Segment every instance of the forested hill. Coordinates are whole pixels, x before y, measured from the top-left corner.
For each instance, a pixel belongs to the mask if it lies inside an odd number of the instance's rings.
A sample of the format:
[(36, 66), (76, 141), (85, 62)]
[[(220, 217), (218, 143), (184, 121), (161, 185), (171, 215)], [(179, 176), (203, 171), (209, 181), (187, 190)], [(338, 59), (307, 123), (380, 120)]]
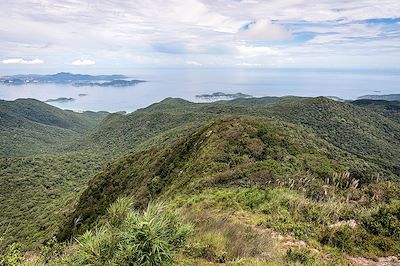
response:
[[(185, 265), (211, 265), (219, 263), (236, 263), (238, 259), (248, 265), (255, 265), (259, 262), (283, 264), (288, 262), (321, 265), (349, 265), (354, 258), (382, 260), (400, 253), (399, 219), (400, 207), (400, 130), (398, 102), (363, 100), (351, 102), (340, 102), (321, 97), (266, 97), (204, 103), (193, 103), (182, 99), (170, 98), (128, 114), (110, 114), (103, 112), (90, 112), (78, 113), (59, 109), (36, 100), (26, 99), (0, 102), (0, 234), (0, 261), (4, 258), (1, 254), (16, 254), (11, 243), (20, 243), (22, 251), (30, 250), (41, 260), (70, 265), (69, 258), (88, 264), (104, 265), (110, 262), (102, 247), (114, 245), (110, 253), (128, 243), (112, 242), (117, 232), (118, 237), (132, 236), (131, 227), (108, 229), (103, 226), (118, 226), (126, 222), (108, 223), (103, 219), (124, 219), (129, 216), (136, 224), (153, 226), (153, 214), (157, 217), (170, 208), (184, 221), (193, 225), (194, 230), (187, 239), (184, 249), (174, 251), (174, 263)], [(119, 197), (129, 197), (138, 213), (119, 216), (119, 207), (125, 210), (130, 206)], [(150, 203), (163, 202), (169, 206), (157, 211), (149, 207), (142, 217), (140, 212)], [(43, 244), (56, 235), (61, 240), (78, 238), (80, 242)], [(92, 247), (98, 255), (85, 257), (86, 247)], [(275, 246), (265, 251), (259, 243), (268, 243)], [(135, 247), (143, 245), (139, 240)], [(290, 241), (295, 247), (287, 246)]]
[(0, 156), (16, 156), (36, 154), (50, 151), (54, 151), (72, 141), (76, 140), (98, 125), (103, 118), (109, 113), (105, 112), (88, 112), (78, 113), (70, 111), (62, 110), (34, 99), (18, 99), (14, 101), (8, 101), (0, 100)]
[(355, 103), (346, 103), (334, 101), (323, 97), (313, 98), (289, 97), (268, 97), (252, 99), (240, 99), (210, 103), (193, 103), (180, 99), (169, 98), (143, 109), (138, 110), (128, 115), (110, 115), (101, 123), (99, 127), (79, 144), (79, 148), (84, 147), (110, 153), (115, 158), (129, 151), (138, 150), (177, 139), (198, 126), (214, 118), (236, 115), (269, 118), (290, 122), (311, 129), (322, 138), (347, 151), (374, 162), (384, 167), (390, 172), (400, 174), (400, 152), (398, 148), (400, 144), (400, 125), (395, 119), (397, 110), (392, 114), (369, 107), (360, 107)]

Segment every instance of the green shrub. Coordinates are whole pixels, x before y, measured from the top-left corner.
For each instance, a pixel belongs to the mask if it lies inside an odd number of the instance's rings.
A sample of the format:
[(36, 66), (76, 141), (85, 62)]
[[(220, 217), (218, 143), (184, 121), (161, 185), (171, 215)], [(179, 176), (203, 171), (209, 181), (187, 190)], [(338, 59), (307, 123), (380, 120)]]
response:
[(315, 259), (311, 254), (310, 250), (305, 248), (289, 248), (286, 253), (286, 254), (285, 258), (288, 263), (292, 262), (293, 263), (299, 263), (305, 265), (312, 265), (315, 263)]
[(20, 265), (23, 261), (23, 257), (21, 249), (21, 247), (18, 243), (14, 243), (4, 250), (0, 256), (0, 266), (15, 266)]
[(363, 222), (363, 226), (371, 233), (375, 235), (385, 236), (400, 240), (400, 201), (394, 201), (390, 204), (379, 207), (377, 211), (368, 217), (364, 218)]
[(321, 238), (320, 242), (325, 245), (330, 245), (335, 247), (339, 249), (343, 252), (347, 252), (351, 253), (353, 249), (354, 245), (354, 229), (349, 226), (345, 225), (346, 226), (342, 226), (331, 228), (326, 228)]
[(111, 205), (106, 216), (106, 220), (98, 224), (93, 231), (88, 231), (83, 235), (77, 239), (76, 250), (73, 255), (70, 263), (76, 265), (169, 265), (173, 263), (173, 259), (176, 251), (184, 245), (188, 235), (191, 231), (191, 227), (185, 225), (180, 222), (175, 212), (160, 204), (150, 204), (146, 210), (141, 213), (133, 210), (131, 201), (126, 198), (121, 198)]

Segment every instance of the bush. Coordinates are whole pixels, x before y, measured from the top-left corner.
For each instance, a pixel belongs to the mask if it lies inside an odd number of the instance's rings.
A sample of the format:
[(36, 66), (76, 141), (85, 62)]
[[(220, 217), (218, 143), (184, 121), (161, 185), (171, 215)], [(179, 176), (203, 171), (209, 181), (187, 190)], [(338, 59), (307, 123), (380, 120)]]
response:
[(150, 204), (145, 211), (141, 213), (133, 210), (131, 201), (126, 198), (121, 198), (109, 207), (105, 222), (97, 224), (94, 231), (88, 231), (83, 235), (77, 239), (76, 251), (74, 252), (70, 263), (76, 265), (169, 265), (173, 263), (173, 259), (177, 250), (184, 245), (189, 233), (191, 232), (191, 227), (181, 223), (175, 213), (162, 204)]
[(311, 254), (310, 250), (305, 248), (289, 248), (286, 253), (285, 259), (289, 264), (290, 262), (297, 263), (295, 262), (305, 265), (312, 265), (315, 263), (315, 259)]
[(346, 252), (351, 253), (353, 249), (355, 240), (354, 237), (354, 229), (346, 225), (334, 228), (326, 228), (325, 231), (322, 236), (320, 242), (325, 245), (330, 245), (335, 247), (341, 250), (342, 252)]
[(375, 235), (381, 236), (385, 236), (390, 237), (397, 240), (400, 240), (400, 201), (393, 201), (390, 205), (386, 205), (379, 207), (377, 211), (368, 217), (364, 218), (363, 222), (363, 226), (371, 233)]

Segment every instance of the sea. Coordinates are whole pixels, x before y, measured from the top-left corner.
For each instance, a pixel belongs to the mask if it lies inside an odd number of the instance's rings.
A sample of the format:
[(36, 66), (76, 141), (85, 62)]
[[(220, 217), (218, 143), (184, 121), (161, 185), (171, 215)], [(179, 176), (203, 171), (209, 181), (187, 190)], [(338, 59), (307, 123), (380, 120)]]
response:
[[(162, 100), (168, 97), (178, 97), (194, 102), (210, 101), (196, 97), (196, 95), (211, 94), (215, 92), (232, 93), (244, 93), (255, 97), (274, 96), (334, 96), (342, 99), (353, 100), (363, 95), (374, 94), (391, 94), (400, 93), (400, 70), (370, 70), (326, 69), (275, 69), (247, 68), (243, 69), (205, 68), (185, 68), (172, 69), (166, 68), (160, 69), (148, 68), (146, 69), (126, 69), (118, 71), (113, 70), (101, 71), (96, 74), (124, 74), (133, 79), (147, 80), (147, 82), (128, 87), (75, 87), (71, 85), (47, 84), (33, 84), (16, 86), (0, 85), (0, 99), (7, 100), (13, 100), (19, 98), (33, 98), (43, 101), (62, 97), (75, 99), (72, 101), (60, 102), (49, 103), (60, 108), (78, 111), (106, 111), (113, 112), (122, 111), (131, 112)], [(82, 70), (81, 74), (86, 74)]]

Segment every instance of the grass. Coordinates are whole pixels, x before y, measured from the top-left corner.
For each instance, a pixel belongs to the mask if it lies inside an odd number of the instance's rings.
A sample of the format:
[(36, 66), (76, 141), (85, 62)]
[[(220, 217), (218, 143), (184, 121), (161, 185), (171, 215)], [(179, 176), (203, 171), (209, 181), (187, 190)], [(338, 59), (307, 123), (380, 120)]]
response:
[[(335, 200), (325, 202), (315, 201), (306, 197), (303, 193), (281, 188), (271, 189), (216, 189), (208, 190), (188, 198), (184, 196), (176, 198), (177, 205), (189, 208), (212, 209), (219, 211), (243, 211), (249, 214), (250, 224), (262, 228), (269, 228), (286, 235), (290, 235), (310, 243), (318, 243), (317, 247), (333, 248), (340, 252), (356, 255), (368, 256), (372, 258), (378, 256), (390, 256), (397, 255), (400, 249), (397, 239), (399, 219), (392, 216), (382, 216), (382, 207), (374, 207), (362, 209), (355, 208), (352, 204)], [(345, 224), (336, 226), (339, 222), (353, 220), (357, 223), (354, 228)], [(386, 211), (398, 214), (396, 205), (392, 203), (391, 207), (384, 207)], [(385, 231), (379, 233), (373, 230), (377, 228)]]
[(106, 216), (90, 231), (86, 232), (68, 245), (58, 246), (54, 243), (43, 250), (40, 255), (30, 261), (24, 258), (16, 245), (10, 246), (0, 260), (5, 265), (100, 265), (173, 265), (178, 251), (184, 246), (188, 237), (192, 230), (190, 226), (182, 223), (176, 213), (166, 205), (158, 203), (149, 205), (144, 212), (134, 211), (131, 198), (119, 198), (109, 208)]

